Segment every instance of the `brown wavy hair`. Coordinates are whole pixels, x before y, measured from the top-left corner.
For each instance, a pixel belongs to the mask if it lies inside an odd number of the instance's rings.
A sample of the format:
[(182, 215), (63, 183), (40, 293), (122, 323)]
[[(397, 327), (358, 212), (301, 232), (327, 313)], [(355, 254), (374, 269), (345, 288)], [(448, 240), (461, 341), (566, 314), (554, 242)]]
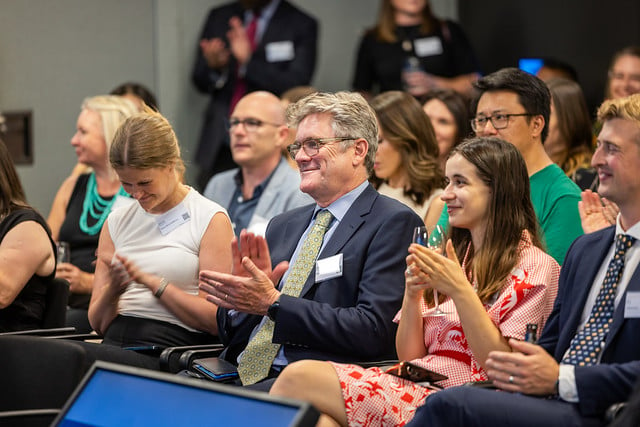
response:
[[(418, 204), (424, 203), (435, 189), (444, 187), (444, 176), (438, 165), (438, 157), (439, 151), (434, 131), (430, 121), (417, 100), (407, 93), (400, 91), (390, 91), (379, 94), (371, 100), (371, 105), (375, 112), (386, 140), (399, 152), (409, 180), (409, 187), (403, 192)], [(370, 179), (376, 189), (382, 184), (383, 180), (372, 175)]]
[(4, 142), (0, 138), (0, 216), (4, 218), (7, 215), (17, 209), (24, 208), (31, 208), (27, 203), (25, 193), (22, 185), (17, 173), (8, 149)]
[[(480, 137), (466, 140), (452, 150), (451, 157), (458, 154), (475, 166), (479, 178), (490, 188), (489, 213), (485, 236), (480, 249), (476, 252), (472, 244), (471, 234), (468, 229), (451, 227), (450, 236), (458, 257), (462, 261), (469, 247), (466, 265), (468, 277), (473, 277), (477, 284), (477, 295), (483, 303), (487, 303), (495, 293), (502, 289), (508, 276), (517, 264), (519, 255), (518, 248), (524, 229), (528, 232), (534, 245), (542, 248), (538, 233), (538, 225), (536, 215), (530, 197), (530, 189), (529, 178), (525, 162), (517, 148), (511, 144), (498, 138), (490, 137)], [(433, 300), (433, 292), (427, 292), (425, 298), (431, 296), (430, 304)]]
[(578, 168), (589, 168), (592, 155), (593, 137), (591, 120), (584, 95), (578, 83), (567, 79), (555, 78), (548, 81), (547, 85), (550, 91), (557, 119), (558, 130), (565, 146), (564, 160), (558, 164), (570, 178)]

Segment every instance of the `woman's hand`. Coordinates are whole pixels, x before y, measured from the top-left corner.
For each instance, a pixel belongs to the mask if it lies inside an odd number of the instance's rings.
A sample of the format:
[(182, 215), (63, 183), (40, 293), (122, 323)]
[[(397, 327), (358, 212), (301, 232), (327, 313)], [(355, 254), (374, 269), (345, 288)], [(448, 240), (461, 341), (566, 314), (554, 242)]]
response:
[(425, 283), (427, 287), (436, 289), (440, 293), (442, 293), (454, 299), (458, 293), (472, 288), (464, 273), (460, 263), (457, 258), (452, 242), (449, 239), (446, 244), (446, 249), (447, 257), (439, 254), (433, 250), (421, 245), (413, 244), (409, 247), (409, 251), (412, 265), (411, 270), (414, 274), (418, 271), (417, 277)]
[(69, 284), (69, 291), (76, 294), (91, 294), (93, 287), (93, 274), (83, 271), (74, 265), (69, 263), (59, 263), (56, 267), (56, 278), (65, 279)]

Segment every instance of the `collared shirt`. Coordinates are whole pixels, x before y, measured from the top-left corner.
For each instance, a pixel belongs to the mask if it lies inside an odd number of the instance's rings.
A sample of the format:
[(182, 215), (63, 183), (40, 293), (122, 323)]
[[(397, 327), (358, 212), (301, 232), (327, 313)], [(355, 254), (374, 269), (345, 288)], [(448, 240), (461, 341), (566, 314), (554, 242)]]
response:
[[(615, 236), (619, 234), (627, 234), (637, 239), (634, 243), (627, 251), (625, 255), (625, 262), (621, 277), (616, 290), (616, 294), (614, 304), (616, 310), (624, 294), (633, 274), (640, 263), (640, 223), (636, 223), (625, 232), (620, 223), (620, 217), (619, 215), (616, 224)], [(580, 323), (576, 333), (585, 327), (588, 320), (605, 277), (608, 267), (610, 261), (613, 257), (615, 248), (615, 237), (611, 243), (610, 248), (597, 273), (592, 284), (580, 319)], [(560, 364), (558, 391), (560, 396), (564, 400), (570, 402), (578, 402), (579, 398), (575, 378), (575, 365), (570, 365)], [(598, 363), (599, 363), (602, 353), (601, 351), (598, 355)]]
[[(302, 247), (303, 242), (310, 231), (315, 219), (317, 212), (323, 209), (327, 209), (334, 217), (329, 227), (324, 236), (322, 245), (319, 253), (321, 253), (327, 243), (331, 238), (339, 224), (355, 201), (369, 185), (368, 181), (364, 181), (363, 183), (338, 199), (325, 208), (322, 208), (316, 205), (313, 215), (306, 229), (300, 238), (296, 248), (289, 263), (290, 267), (283, 276), (278, 285), (278, 289), (281, 290), (289, 274), (289, 269), (293, 266)], [(284, 354), (283, 347), (280, 347), (273, 364), (274, 369), (281, 369), (289, 363)], [(251, 340), (268, 317), (265, 315), (261, 322), (256, 326), (252, 332), (249, 340)], [(238, 358), (238, 362), (242, 356), (242, 352)]]
[(235, 235), (239, 237), (241, 230), (248, 228), (250, 224), (261, 196), (274, 174), (277, 167), (271, 173), (264, 181), (254, 188), (251, 199), (244, 199), (242, 193), (243, 177), (240, 169), (234, 177), (236, 187), (228, 209), (228, 213), (231, 220)]

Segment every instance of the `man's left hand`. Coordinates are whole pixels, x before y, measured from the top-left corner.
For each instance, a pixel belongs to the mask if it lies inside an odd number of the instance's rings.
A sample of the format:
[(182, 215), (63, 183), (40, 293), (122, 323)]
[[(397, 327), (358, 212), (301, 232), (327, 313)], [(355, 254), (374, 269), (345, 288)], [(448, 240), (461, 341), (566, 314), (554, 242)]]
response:
[(504, 352), (496, 351), (490, 352), (486, 364), (486, 370), (489, 377), (497, 387), (507, 391), (516, 392), (532, 395), (553, 395), (556, 391), (556, 382), (559, 376), (559, 366), (555, 359), (540, 346), (523, 341), (510, 339), (509, 344), (514, 352)]

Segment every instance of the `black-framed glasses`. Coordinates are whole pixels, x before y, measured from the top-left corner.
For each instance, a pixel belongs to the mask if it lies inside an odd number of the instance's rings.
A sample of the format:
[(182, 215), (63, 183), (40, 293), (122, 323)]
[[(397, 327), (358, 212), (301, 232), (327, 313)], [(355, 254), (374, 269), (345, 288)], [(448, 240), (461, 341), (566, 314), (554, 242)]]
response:
[(491, 122), (494, 129), (499, 130), (504, 129), (508, 126), (510, 117), (528, 116), (532, 116), (534, 115), (529, 113), (509, 114), (505, 114), (499, 113), (489, 116), (478, 116), (470, 120), (471, 126), (474, 132), (485, 129), (486, 126), (489, 121)]
[(352, 140), (356, 138), (350, 137), (330, 137), (326, 138), (313, 138), (307, 139), (301, 142), (297, 141), (287, 147), (287, 149), (292, 158), (295, 158), (301, 148), (302, 148), (307, 156), (312, 157), (318, 154), (320, 148), (323, 146), (332, 142)]
[(254, 132), (258, 130), (261, 126), (268, 125), (279, 127), (277, 126), (282, 126), (282, 124), (273, 123), (264, 121), (254, 118), (244, 118), (246, 119), (231, 118), (228, 123), (228, 127), (229, 131), (233, 130), (237, 125), (242, 124), (247, 132)]

